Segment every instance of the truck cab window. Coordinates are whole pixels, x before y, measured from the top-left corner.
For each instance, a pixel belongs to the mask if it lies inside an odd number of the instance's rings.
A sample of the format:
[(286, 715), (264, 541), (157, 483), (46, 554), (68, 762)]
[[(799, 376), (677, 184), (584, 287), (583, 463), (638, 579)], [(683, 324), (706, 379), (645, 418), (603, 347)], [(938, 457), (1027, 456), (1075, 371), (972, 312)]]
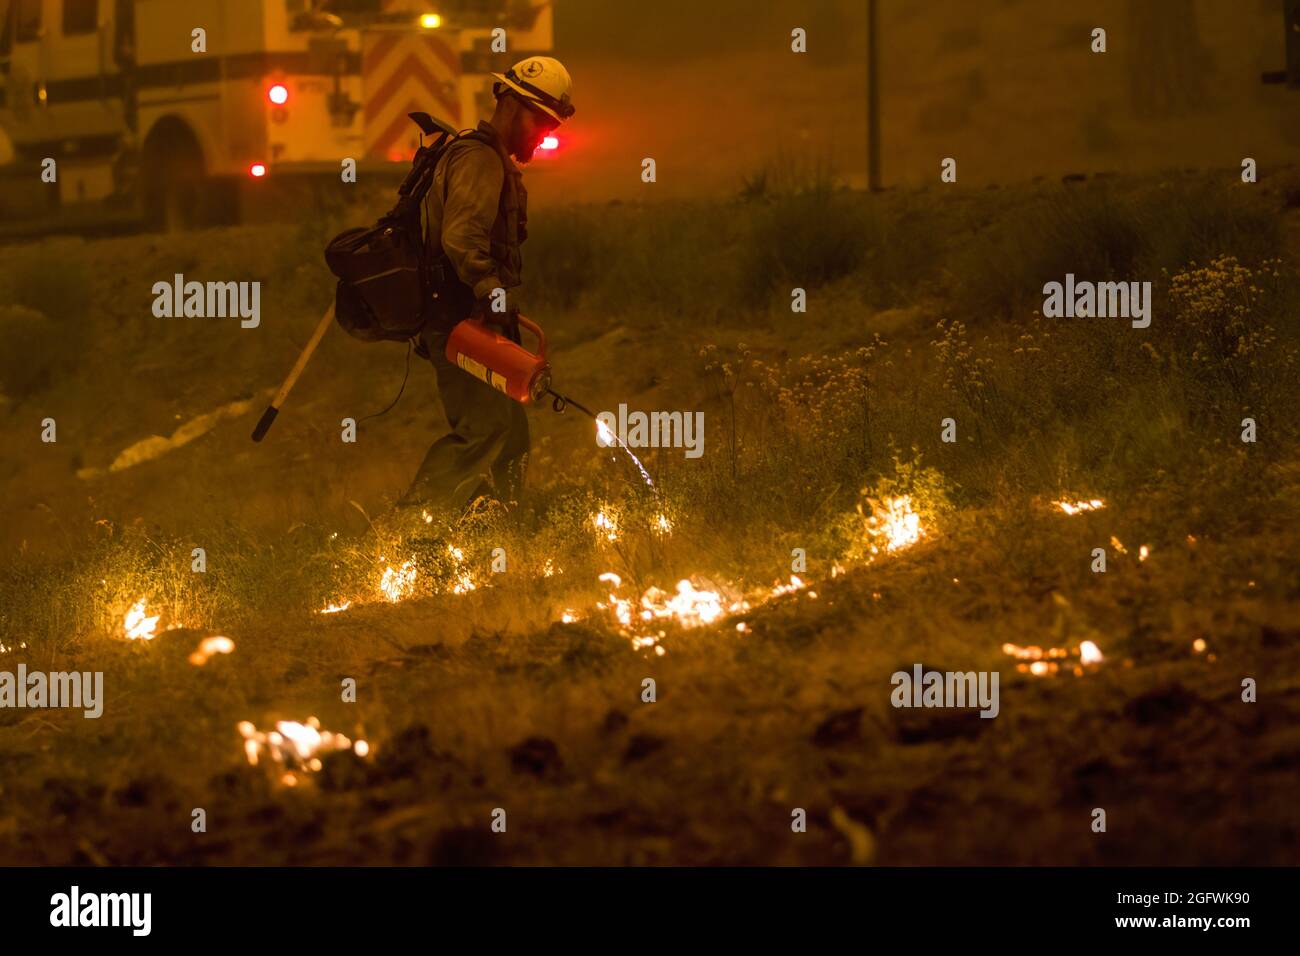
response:
[(14, 42), (18, 43), (33, 42), (39, 39), (41, 31), (41, 18), (42, 7), (41, 0), (16, 0), (16, 11), (15, 15), (16, 23)]
[(68, 36), (94, 33), (97, 28), (98, 0), (63, 0), (62, 33)]

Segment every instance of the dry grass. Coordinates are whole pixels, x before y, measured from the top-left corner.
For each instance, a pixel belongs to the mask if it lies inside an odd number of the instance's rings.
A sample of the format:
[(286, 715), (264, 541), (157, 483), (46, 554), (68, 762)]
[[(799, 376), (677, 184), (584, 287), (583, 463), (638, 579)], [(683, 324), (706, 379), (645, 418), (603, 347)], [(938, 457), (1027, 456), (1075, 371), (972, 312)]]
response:
[[(594, 452), (589, 423), (540, 417), (532, 488), (517, 512), (487, 509), (458, 524), (377, 516), (435, 427), (430, 384), (414, 375), (409, 398), (350, 449), (336, 440), (335, 421), (386, 402), (396, 353), (331, 339), (274, 436), (253, 455), (239, 421), (161, 459), (87, 486), (70, 474), (80, 464), (102, 465), (126, 444), (279, 372), (310, 314), (316, 264), (298, 229), (257, 229), (272, 253), (211, 252), (204, 236), (163, 251), (144, 238), (88, 244), (94, 282), (131, 287), (123, 269), (244, 270), (276, 287), (266, 335), (144, 327), (125, 306), (99, 315), (90, 342), (106, 365), (161, 370), (129, 381), (100, 369), (23, 400), (49, 405), (70, 439), (5, 476), (11, 544), (0, 578), (0, 668), (104, 670), (107, 708), (99, 722), (57, 711), (0, 710), (0, 754), (8, 811), (0, 819), (0, 860), (13, 863), (1278, 863), (1293, 856), (1297, 657), (1294, 507), (1300, 473), (1287, 396), (1295, 393), (1294, 273), (1283, 264), (1241, 311), (1212, 306), (1261, 264), (1171, 267), (1150, 340), (1101, 321), (1065, 326), (976, 315), (931, 263), (882, 275), (870, 252), (824, 284), (816, 322), (791, 325), (778, 304), (739, 312), (731, 303), (746, 277), (743, 250), (709, 261), (716, 237), (693, 207), (618, 211), (604, 232), (580, 209), (555, 234), (592, 229), (591, 255), (621, 264), (554, 305), (557, 367), (572, 394), (645, 408), (704, 408), (707, 454), (694, 464), (669, 451), (645, 456), (663, 496), (649, 494), (617, 455)], [(371, 757), (335, 756), (293, 789), (245, 762), (236, 723), (307, 718), (374, 744)], [(698, 629), (663, 624), (662, 655), (631, 640), (661, 626), (622, 625), (604, 609), (612, 570), (629, 598), (682, 579), (751, 597), (752, 609)], [(995, 721), (889, 707), (890, 674), (918, 662), (943, 670), (1001, 670), (1001, 714)], [(859, 505), (908, 494), (928, 534), (897, 554), (870, 554)], [(1071, 647), (1088, 638), (1106, 657), (1085, 675), (1019, 673), (1003, 643)], [(889, 235), (927, 228), (939, 201), (920, 194), (872, 210)], [(981, 217), (1040, 208), (1029, 202), (950, 210), (965, 229), (941, 240), (946, 250), (979, 233)], [(163, 619), (153, 642), (123, 640), (121, 615), (142, 596)], [(411, 594), (391, 604), (379, 588), (385, 567), (416, 566)], [(229, 634), (236, 651), (197, 668), (186, 660), (201, 637)], [(791, 572), (791, 549), (807, 551), (806, 589), (764, 600)], [(1069, 517), (1049, 505), (1062, 496), (1104, 497), (1105, 509)], [(623, 283), (639, 295), (614, 328), (600, 322)], [(1238, 442), (1243, 408), (1269, 424), (1256, 446)], [(863, 306), (881, 289), (912, 311), (882, 317)], [(1243, 365), (1239, 343), (1268, 321), (1272, 339)], [(677, 273), (656, 270), (658, 240), (671, 234)], [(621, 536), (611, 543), (590, 522), (600, 509), (617, 518)], [(1239, 702), (1242, 677), (1260, 680), (1260, 704)], [(764, 227), (769, 207), (759, 202), (736, 234)], [(1095, 806), (1112, 817), (1104, 838), (1088, 830)], [(958, 419), (957, 444), (938, 440), (942, 417)], [(1106, 575), (1088, 570), (1096, 546), (1109, 549)], [(808, 833), (790, 833), (792, 809), (808, 810)], [(208, 833), (190, 831), (192, 808), (208, 810)], [(487, 829), (495, 807), (508, 811), (506, 835)], [(193, 547), (206, 548), (208, 572), (191, 572)], [(340, 699), (344, 679), (357, 681), (356, 703)], [(506, 573), (490, 570), (496, 548), (507, 555)], [(0, 438), (22, 442), (17, 415)], [(891, 323), (886, 342), (862, 330)]]

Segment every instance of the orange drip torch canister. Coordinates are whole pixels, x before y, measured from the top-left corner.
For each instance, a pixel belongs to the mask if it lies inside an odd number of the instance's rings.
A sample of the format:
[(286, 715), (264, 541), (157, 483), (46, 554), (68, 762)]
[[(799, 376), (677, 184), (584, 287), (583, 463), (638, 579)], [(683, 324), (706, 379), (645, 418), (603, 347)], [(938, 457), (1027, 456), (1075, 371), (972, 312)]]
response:
[(449, 361), (517, 401), (526, 404), (539, 400), (550, 387), (551, 375), (545, 356), (545, 339), (541, 327), (519, 314), (519, 325), (531, 332), (538, 342), (538, 352), (534, 354), (492, 328), (483, 320), (465, 319), (455, 326), (449, 338), (445, 354)]

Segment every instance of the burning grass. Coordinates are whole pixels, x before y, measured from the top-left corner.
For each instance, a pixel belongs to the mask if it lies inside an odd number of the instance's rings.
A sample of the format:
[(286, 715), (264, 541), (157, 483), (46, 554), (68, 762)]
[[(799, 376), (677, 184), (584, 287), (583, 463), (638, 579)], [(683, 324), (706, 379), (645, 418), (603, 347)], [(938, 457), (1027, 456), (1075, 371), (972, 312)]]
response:
[[(1081, 606), (1006, 657), (1033, 678), (1121, 669), (1164, 631), (1187, 675), (1236, 653), (1260, 631), (1240, 609), (1293, 596), (1293, 523), (1295, 431), (1287, 405), (1249, 384), (1294, 372), (1269, 366), (1271, 351), (1186, 350), (1154, 326), (1149, 349), (1091, 324), (1043, 330), (987, 323), (929, 342), (933, 319), (925, 305), (869, 320), (892, 323), (891, 342), (860, 348), (864, 316), (847, 295), (821, 321), (795, 329), (764, 314), (740, 315), (754, 348), (719, 347), (708, 397), (675, 353), (653, 351), (706, 327), (655, 314), (641, 358), (676, 375), (663, 388), (708, 410), (708, 453), (697, 463), (654, 452), (638, 465), (654, 475), (655, 492), (618, 448), (594, 453), (588, 435), (564, 448), (561, 429), (552, 434), (555, 469), (533, 468), (529, 498), (515, 514), (477, 513), (452, 530), (428, 512), (397, 528), (360, 520), (332, 493), (285, 504), (279, 485), (255, 489), (274, 505), (239, 529), (208, 478), (213, 506), (168, 523), (165, 511), (85, 522), (65, 508), (48, 558), (24, 552), (0, 579), (0, 653), (115, 654), (124, 661), (110, 682), (131, 699), (111, 741), (70, 739), (50, 752), (110, 774), (177, 765), (221, 774), (198, 740), (174, 741), (175, 696), (157, 693), (166, 653), (122, 653), (123, 640), (150, 642), (176, 620), (208, 635), (194, 652), (206, 661), (175, 676), (199, 718), (217, 729), (271, 706), (304, 713), (329, 704), (337, 674), (370, 673), (385, 691), (360, 703), (383, 745), (409, 721), (430, 719), (470, 766), (493, 768), (511, 734), (548, 733), (564, 751), (592, 752), (574, 716), (627, 710), (621, 686), (658, 669), (706, 692), (695, 716), (663, 707), (643, 719), (681, 751), (646, 775), (622, 772), (623, 747), (614, 747), (608, 776), (617, 805), (677, 799), (714, 760), (751, 795), (785, 786), (751, 759), (715, 747), (716, 727), (763, 713), (787, 767), (804, 765), (807, 729), (836, 698), (830, 690), (792, 697), (772, 675), (795, 661), (787, 642), (808, 639), (796, 662), (818, 686), (858, 686), (916, 645), (953, 660), (975, 647), (991, 655), (1037, 609), (1044, 587), (1066, 589)], [(365, 745), (302, 722), (240, 734), (261, 765), (296, 782), (330, 754)], [(1067, 748), (999, 738), (997, 753), (961, 782), (978, 787), (1008, 753), (1014, 774), (1043, 765)], [(1201, 313), (1203, 330), (1235, 332), (1243, 317), (1213, 312), (1215, 283), (1236, 290), (1239, 280), (1200, 270), (1189, 279), (1208, 296), (1176, 304)], [(243, 450), (248, 437), (220, 431), (155, 464), (165, 479), (191, 467), (206, 443)], [(393, 461), (357, 470), (367, 507), (400, 480)], [(1268, 429), (1268, 441), (1235, 450), (1239, 392)], [(1191, 594), (1224, 614), (1185, 631), (1169, 619)], [(866, 775), (843, 781), (884, 806), (908, 798)], [(1089, 575), (1086, 550), (1109, 540), (1122, 559), (1105, 575)], [(1269, 284), (1249, 309), (1286, 313), (1288, 293)], [(1043, 715), (1039, 730), (1096, 726), (1065, 711)], [(958, 421), (957, 442), (939, 444), (935, 429), (949, 415)], [(850, 602), (813, 601), (829, 577)], [(208, 574), (191, 570), (196, 541), (214, 558)], [(510, 791), (519, 781), (486, 770), (488, 789)], [(567, 688), (562, 720), (551, 711), (557, 679)], [(743, 819), (733, 835), (740, 846), (762, 829)], [(499, 547), (510, 557), (508, 571), (494, 574), (490, 554)], [(952, 751), (936, 744), (934, 774), (940, 780)], [(611, 382), (592, 366), (572, 370), (603, 388)], [(217, 730), (214, 747), (235, 763), (240, 757)], [(437, 762), (417, 748), (413, 775)], [(1190, 411), (1182, 397), (1190, 384), (1204, 400)], [(729, 342), (737, 331), (725, 322), (707, 328)], [(1262, 365), (1232, 389), (1244, 360)], [(465, 646), (428, 633), (458, 628)], [(22, 831), (47, 825), (33, 814), (19, 821)], [(380, 627), (354, 620), (363, 605)], [(794, 575), (793, 549), (807, 554)]]
[(364, 740), (353, 741), (344, 735), (323, 730), (318, 719), (312, 715), (305, 723), (280, 719), (271, 731), (259, 731), (252, 722), (242, 721), (236, 726), (242, 738), (245, 757), (250, 765), (257, 766), (264, 759), (281, 771), (280, 781), (287, 786), (295, 786), (304, 775), (319, 771), (322, 767), (322, 757), (328, 754), (349, 751), (362, 759), (371, 753), (369, 743)]

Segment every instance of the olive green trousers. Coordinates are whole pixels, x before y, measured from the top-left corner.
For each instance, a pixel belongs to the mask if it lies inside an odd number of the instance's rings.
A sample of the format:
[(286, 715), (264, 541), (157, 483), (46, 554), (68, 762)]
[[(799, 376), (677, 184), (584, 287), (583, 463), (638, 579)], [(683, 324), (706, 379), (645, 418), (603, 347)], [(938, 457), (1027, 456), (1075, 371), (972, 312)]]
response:
[(420, 336), (436, 372), (438, 392), (451, 430), (431, 445), (412, 484), (399, 503), (403, 505), (421, 505), (459, 515), (480, 496), (488, 496), (509, 505), (517, 500), (523, 481), (529, 442), (529, 428), (524, 406), (448, 361), (445, 354), (449, 334), (427, 328)]

